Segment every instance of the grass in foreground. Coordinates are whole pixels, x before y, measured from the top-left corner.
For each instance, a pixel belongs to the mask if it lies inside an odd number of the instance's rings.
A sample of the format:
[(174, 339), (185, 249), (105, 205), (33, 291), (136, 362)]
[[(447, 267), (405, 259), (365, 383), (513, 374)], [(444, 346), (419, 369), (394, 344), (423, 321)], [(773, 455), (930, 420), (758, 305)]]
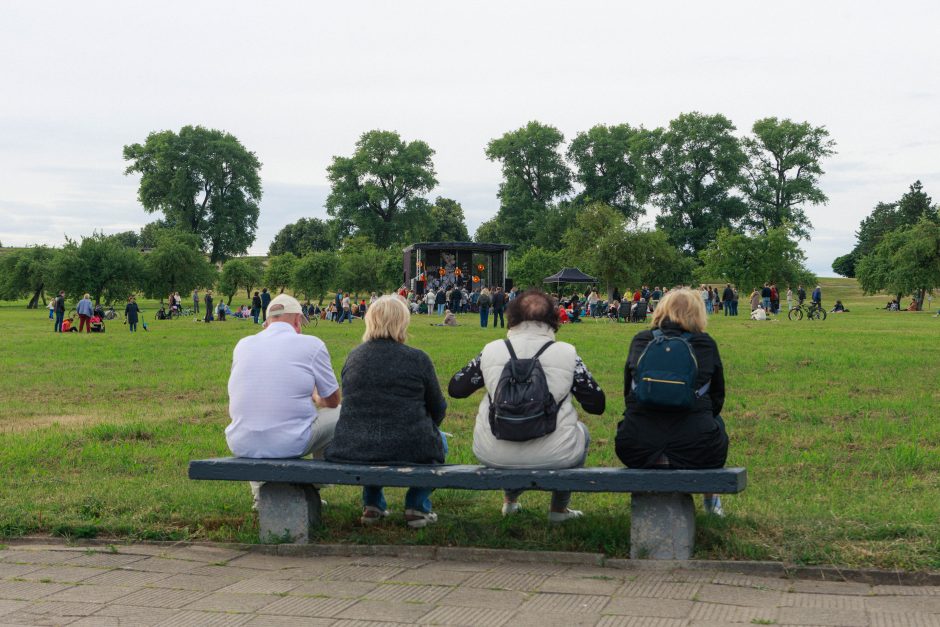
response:
[[(758, 322), (714, 316), (710, 328), (721, 349), (729, 389), (724, 415), (732, 441), (729, 465), (747, 466), (750, 486), (744, 494), (725, 498), (726, 520), (700, 518), (696, 557), (775, 560), (916, 569), (940, 568), (940, 426), (937, 421), (940, 322), (927, 314), (892, 313), (876, 310), (887, 299), (862, 297), (852, 281), (832, 279), (823, 284), (826, 304), (840, 297), (852, 311), (823, 322)], [(9, 304), (0, 308), (0, 332), (7, 339), (0, 347), (0, 470), (7, 479), (0, 485), (0, 537), (47, 532), (67, 537), (114, 536), (130, 539), (204, 538), (255, 542), (258, 531), (246, 485), (187, 480), (188, 460), (228, 454), (222, 432), (228, 421), (226, 387), (231, 351), (238, 339), (257, 330), (250, 323), (234, 320), (206, 325), (186, 320), (154, 322), (152, 305), (143, 307), (151, 332), (132, 335), (116, 320), (102, 336), (54, 336), (45, 314)], [(442, 490), (433, 497), (441, 523), (415, 534), (396, 518), (376, 529), (358, 527), (358, 489), (336, 486), (324, 492), (330, 502), (320, 539), (336, 542), (457, 545), (531, 549), (602, 551), (619, 557), (629, 553), (629, 496), (575, 494), (573, 506), (586, 511), (586, 518), (555, 529), (546, 523), (547, 494), (529, 493), (523, 497), (524, 515), (506, 521), (499, 516), (500, 494)], [(584, 418), (593, 436), (588, 465), (618, 466), (612, 442), (622, 408), (622, 372), (629, 341), (639, 326), (588, 322), (563, 328), (558, 338), (573, 344), (609, 395), (606, 414)], [(429, 326), (437, 318), (415, 317), (409, 342), (431, 354), (442, 383), (500, 331), (479, 329), (477, 316), (467, 315), (456, 330)], [(444, 429), (452, 433), (450, 462), (475, 463), (470, 447), (478, 397), (452, 402)], [(312, 331), (327, 341), (337, 371), (363, 331), (361, 322), (353, 325), (322, 324)], [(402, 490), (389, 490), (390, 503), (400, 516)]]

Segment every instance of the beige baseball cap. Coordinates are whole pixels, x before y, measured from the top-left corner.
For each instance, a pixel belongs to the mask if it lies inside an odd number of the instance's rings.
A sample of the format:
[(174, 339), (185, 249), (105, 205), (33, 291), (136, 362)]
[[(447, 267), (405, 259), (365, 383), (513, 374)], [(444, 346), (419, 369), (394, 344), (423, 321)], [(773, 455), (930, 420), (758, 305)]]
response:
[(306, 323), (308, 321), (305, 315), (302, 307), (298, 300), (293, 297), (286, 294), (280, 294), (271, 300), (267, 309), (267, 317), (278, 316), (284, 314), (299, 314), (303, 316)]

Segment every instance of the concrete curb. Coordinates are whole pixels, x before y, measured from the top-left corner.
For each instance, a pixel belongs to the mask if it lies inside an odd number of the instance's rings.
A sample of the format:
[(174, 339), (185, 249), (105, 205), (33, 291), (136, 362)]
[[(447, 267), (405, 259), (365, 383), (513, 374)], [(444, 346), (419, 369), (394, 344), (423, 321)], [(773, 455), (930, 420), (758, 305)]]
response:
[(52, 536), (26, 536), (2, 541), (9, 546), (42, 546), (61, 549), (63, 543), (77, 549), (112, 546), (117, 547), (138, 545), (156, 547), (179, 548), (193, 546), (223, 548), (260, 554), (299, 557), (334, 556), (383, 556), (435, 561), (541, 563), (601, 567), (642, 572), (665, 572), (673, 570), (715, 571), (765, 577), (840, 582), (853, 582), (879, 585), (940, 586), (940, 572), (867, 569), (832, 566), (806, 566), (767, 561), (677, 560), (636, 560), (607, 557), (600, 553), (508, 550), (467, 547), (400, 545), (302, 544), (259, 544), (176, 541), (129, 541), (118, 539), (82, 539), (71, 542)]

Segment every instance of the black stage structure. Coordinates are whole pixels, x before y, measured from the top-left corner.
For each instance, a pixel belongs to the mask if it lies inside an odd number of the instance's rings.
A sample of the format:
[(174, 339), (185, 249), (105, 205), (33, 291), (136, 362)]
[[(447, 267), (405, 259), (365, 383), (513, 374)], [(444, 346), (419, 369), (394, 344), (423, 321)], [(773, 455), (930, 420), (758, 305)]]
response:
[(406, 287), (413, 289), (418, 293), (424, 293), (428, 286), (433, 287), (456, 285), (472, 289), (499, 286), (507, 290), (512, 288), (512, 280), (507, 277), (508, 253), (512, 246), (506, 244), (473, 242), (425, 242), (412, 244), (403, 250), (403, 282)]

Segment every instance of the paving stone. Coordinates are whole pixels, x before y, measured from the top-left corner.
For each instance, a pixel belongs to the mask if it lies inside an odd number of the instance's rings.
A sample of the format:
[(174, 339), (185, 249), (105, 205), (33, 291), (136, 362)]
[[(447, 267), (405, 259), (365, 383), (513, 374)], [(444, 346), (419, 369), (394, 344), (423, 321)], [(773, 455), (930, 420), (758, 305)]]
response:
[[(329, 618), (318, 618), (306, 617), (299, 619), (295, 616), (284, 616), (264, 615), (250, 618), (244, 627), (328, 627), (338, 625), (339, 623)], [(399, 624), (394, 627), (400, 627)]]
[(864, 598), (857, 596), (842, 596), (831, 594), (788, 593), (783, 595), (780, 606), (811, 608), (840, 609), (853, 609), (862, 610), (866, 608)]
[[(254, 569), (242, 568), (230, 566), (205, 565), (192, 570), (188, 574), (199, 576), (212, 577), (223, 576), (240, 580), (253, 578), (259, 576), (259, 571)], [(271, 571), (271, 578), (287, 578), (278, 576), (282, 573), (278, 573)]]
[(704, 584), (697, 590), (696, 599), (704, 602), (753, 607), (774, 607), (780, 603), (783, 593), (779, 592), (710, 584)]
[(502, 609), (516, 609), (529, 597), (525, 593), (514, 591), (491, 590), (479, 588), (468, 588), (460, 587), (455, 589), (437, 603), (443, 605)]
[(771, 621), (776, 620), (778, 611), (774, 606), (760, 607), (747, 607), (701, 602), (695, 602), (688, 616), (697, 620), (729, 623), (736, 622), (745, 623), (757, 621)]
[(273, 595), (261, 594), (238, 594), (222, 592), (217, 592), (194, 601), (181, 609), (218, 612), (243, 613), (253, 613), (261, 608), (271, 604), (277, 597)]
[(559, 576), (574, 578), (590, 578), (607, 581), (617, 581), (622, 582), (626, 580), (627, 575), (624, 571), (600, 566), (584, 566), (576, 565), (568, 568), (563, 573), (559, 573)]
[(35, 600), (52, 594), (70, 586), (65, 584), (13, 581), (4, 581), (0, 583), (0, 599), (13, 600)]
[(639, 581), (627, 582), (614, 594), (617, 596), (659, 598), (686, 600), (691, 600), (700, 589), (701, 584), (674, 583), (662, 582), (647, 582)]
[(361, 598), (381, 584), (370, 582), (334, 581), (317, 580), (303, 583), (287, 593), (291, 596), (307, 596), (341, 598)]
[[(5, 614), (18, 610), (28, 605), (27, 601), (0, 600), (0, 618)], [(0, 622), (2, 622), (1, 618)]]
[(688, 616), (692, 608), (693, 602), (684, 600), (645, 598), (633, 598), (613, 597), (601, 613), (606, 614), (668, 618), (682, 618)]
[(87, 585), (83, 584), (64, 589), (44, 598), (51, 601), (72, 601), (105, 604), (109, 603), (128, 595), (138, 590), (138, 588), (95, 585)]
[(868, 609), (876, 612), (895, 613), (904, 613), (915, 612), (940, 614), (940, 597), (933, 596), (907, 597), (893, 597), (879, 596), (877, 597), (866, 597), (865, 602)]
[(215, 591), (243, 580), (232, 577), (217, 576), (215, 577), (209, 577), (190, 574), (175, 574), (149, 584), (150, 587), (177, 589), (197, 591)]
[(465, 607), (439, 606), (421, 618), (421, 622), (425, 624), (444, 625), (453, 625), (469, 627), (499, 627), (507, 623), (513, 617), (513, 612), (509, 610), (491, 609), (479, 607)]
[(569, 570), (569, 566), (558, 564), (545, 564), (544, 563), (501, 563), (490, 569), (490, 572), (497, 573), (524, 574), (551, 575), (559, 575)]
[(714, 575), (707, 577), (709, 583), (720, 585), (725, 585), (739, 587), (744, 587), (764, 590), (787, 591), (791, 590), (793, 582), (790, 580), (781, 578), (759, 577), (734, 573), (718, 573)]
[(601, 614), (589, 613), (566, 613), (544, 612), (529, 612), (522, 609), (511, 618), (510, 623), (513, 627), (552, 627), (585, 626), (592, 627), (598, 623), (601, 618)]
[(160, 627), (225, 627), (243, 625), (253, 617), (246, 615), (230, 614), (194, 611), (184, 611), (175, 614), (167, 619), (157, 624)]
[(296, 580), (301, 581), (319, 579), (331, 571), (341, 567), (351, 566), (347, 560), (339, 560), (335, 558), (330, 558), (322, 559), (309, 560), (309, 563), (301, 567), (282, 571), (269, 571), (266, 576), (270, 578)]
[(451, 570), (466, 572), (483, 572), (495, 568), (499, 564), (491, 562), (479, 562), (456, 560), (442, 559), (438, 561), (441, 566)]
[(385, 556), (366, 556), (352, 559), (348, 564), (359, 566), (392, 567), (407, 569), (419, 568), (428, 564), (428, 560), (418, 560), (405, 557)]
[(122, 627), (126, 625), (131, 625), (150, 626), (155, 625), (177, 613), (175, 610), (168, 609), (131, 606), (117, 604), (113, 605), (107, 605), (96, 613), (92, 618), (108, 617), (121, 619), (119, 623)]
[(38, 581), (47, 580), (59, 583), (72, 583), (79, 582), (104, 573), (107, 570), (83, 567), (62, 566), (54, 566), (44, 567), (22, 576), (23, 580)]
[(119, 599), (122, 605), (131, 605), (170, 609), (179, 609), (205, 596), (206, 592), (153, 588), (145, 588)]
[(22, 577), (27, 574), (46, 567), (35, 564), (22, 564), (0, 563), (0, 579), (6, 579)]
[(39, 602), (31, 604), (21, 610), (31, 614), (44, 615), (81, 617), (88, 616), (103, 608), (102, 604), (75, 602), (71, 602), (49, 601), (43, 600)]
[(683, 619), (647, 617), (640, 616), (603, 616), (595, 627), (683, 627), (688, 623)]
[(393, 577), (404, 570), (397, 567), (378, 567), (347, 565), (335, 568), (322, 575), (322, 579), (333, 580), (368, 581), (377, 582), (384, 581)]
[(869, 625), (867, 612), (860, 610), (849, 610), (814, 608), (783, 607), (779, 609), (778, 622), (782, 624), (858, 627), (864, 627)]
[(458, 586), (474, 574), (467, 572), (444, 570), (434, 568), (424, 567), (419, 569), (407, 569), (387, 580), (386, 583), (397, 582), (419, 584), (433, 584), (447, 586)]
[(609, 596), (593, 595), (545, 593), (540, 593), (533, 596), (521, 606), (520, 612), (554, 612), (570, 614), (585, 613), (598, 613), (608, 604)]
[(894, 613), (885, 613), (869, 612), (869, 618), (871, 627), (940, 627), (940, 615), (935, 614), (917, 613), (906, 613), (902, 614)]
[(620, 581), (612, 581), (600, 580), (593, 578), (583, 578), (564, 576), (554, 576), (547, 579), (539, 588), (539, 592), (551, 592), (573, 594), (592, 594), (611, 595), (623, 585)]
[(76, 621), (79, 617), (71, 616), (61, 616), (32, 614), (25, 611), (20, 611), (9, 614), (0, 618), (0, 627), (57, 627), (67, 625)]
[(192, 546), (176, 548), (166, 552), (165, 557), (176, 559), (212, 563), (222, 561), (226, 562), (248, 554), (246, 551), (219, 547), (192, 545)]
[(262, 578), (254, 578), (256, 579), (241, 580), (226, 587), (219, 592), (229, 593), (279, 594), (286, 593), (298, 587), (300, 583), (296, 581), (286, 580), (274, 580)]
[(464, 586), (478, 588), (531, 591), (537, 590), (544, 582), (547, 578), (546, 576), (530, 574), (521, 574), (494, 572), (485, 572), (476, 574), (463, 583)]
[(440, 586), (401, 585), (389, 584), (382, 584), (365, 595), (367, 599), (403, 602), (428, 603), (434, 603), (451, 592), (452, 588)]
[(309, 558), (298, 558), (256, 553), (249, 553), (226, 562), (227, 566), (255, 569), (258, 570), (283, 570), (291, 568), (301, 568), (309, 563)]
[(940, 586), (901, 586), (880, 585), (872, 587), (872, 594), (878, 596), (940, 596)]
[(173, 574), (188, 573), (205, 565), (203, 562), (152, 556), (146, 557), (121, 567), (130, 570)]
[(818, 581), (797, 580), (791, 581), (791, 588), (794, 592), (814, 594), (853, 595), (870, 595), (872, 586), (865, 583), (853, 582)]
[(67, 562), (76, 558), (76, 554), (72, 552), (45, 550), (36, 550), (21, 549), (12, 551), (4, 551), (0, 552), (0, 561), (7, 563), (19, 563), (49, 565), (57, 565)]
[(168, 578), (171, 575), (164, 573), (154, 573), (141, 571), (117, 570), (111, 570), (85, 580), (83, 584), (106, 585), (124, 587), (140, 587), (153, 584), (158, 581)]
[(265, 614), (322, 617), (332, 617), (354, 604), (356, 601), (347, 599), (315, 598), (288, 596), (280, 598), (267, 606), (260, 609), (258, 613)]
[(401, 622), (414, 624), (432, 609), (426, 604), (402, 603), (389, 601), (361, 600), (338, 614), (336, 618)]
[(68, 565), (73, 566), (84, 566), (100, 568), (116, 568), (147, 559), (146, 556), (106, 553), (90, 553), (68, 561)]

